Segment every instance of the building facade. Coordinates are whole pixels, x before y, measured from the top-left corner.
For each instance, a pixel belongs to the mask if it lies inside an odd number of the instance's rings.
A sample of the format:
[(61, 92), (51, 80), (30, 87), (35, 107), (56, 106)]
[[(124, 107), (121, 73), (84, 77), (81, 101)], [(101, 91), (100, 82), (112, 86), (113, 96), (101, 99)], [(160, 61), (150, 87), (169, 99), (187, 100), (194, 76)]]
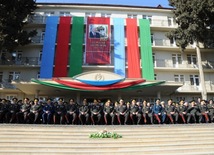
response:
[[(56, 97), (75, 98), (78, 100), (95, 97), (101, 99), (136, 98), (140, 100), (145, 99), (152, 101), (157, 97), (164, 100), (171, 98), (178, 102), (181, 99), (191, 100), (200, 97), (202, 89), (201, 82), (199, 76), (198, 61), (194, 44), (188, 46), (184, 52), (177, 47), (174, 40), (166, 38), (166, 33), (176, 28), (176, 24), (173, 15), (172, 10), (168, 8), (156, 7), (118, 6), (110, 5), (65, 4), (52, 4), (40, 3), (33, 16), (29, 17), (29, 23), (25, 28), (29, 30), (37, 29), (37, 35), (32, 38), (32, 43), (23, 47), (17, 48), (14, 52), (10, 53), (2, 52), (0, 67), (0, 79), (1, 83), (0, 94), (0, 98), (5, 98), (10, 99), (13, 97), (23, 98), (24, 97), (41, 97), (39, 98)], [(83, 73), (98, 70), (106, 71), (118, 74), (125, 78), (143, 78), (149, 81), (154, 80), (166, 82), (162, 85), (128, 92), (124, 91), (113, 92), (109, 91), (101, 92), (69, 91), (35, 84), (31, 79), (50, 79), (54, 77), (71, 77)], [(106, 25), (98, 22), (103, 19), (109, 19), (108, 37), (110, 42), (109, 47), (108, 63), (91, 63), (88, 59), (87, 49), (89, 34), (88, 24), (89, 19), (97, 20), (99, 21), (93, 25), (102, 26)], [(201, 54), (206, 90), (208, 95), (208, 99), (212, 99), (214, 94), (214, 74), (213, 65), (214, 49), (210, 48), (206, 49), (202, 47)]]

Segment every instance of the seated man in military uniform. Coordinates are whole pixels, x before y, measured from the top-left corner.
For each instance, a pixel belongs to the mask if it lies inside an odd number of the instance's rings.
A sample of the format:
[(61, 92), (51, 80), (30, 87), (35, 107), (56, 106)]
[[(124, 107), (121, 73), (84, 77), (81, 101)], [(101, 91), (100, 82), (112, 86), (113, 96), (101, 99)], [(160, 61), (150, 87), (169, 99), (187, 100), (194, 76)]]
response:
[(20, 111), (17, 113), (16, 114), (17, 123), (27, 123), (27, 121), (28, 117), (27, 117), (30, 111), (31, 105), (29, 103), (29, 99), (28, 98), (24, 98), (23, 103), (20, 108)]
[(98, 124), (100, 124), (102, 113), (101, 114), (102, 110), (102, 107), (96, 99), (94, 99), (93, 103), (90, 109), (91, 113), (91, 120), (93, 125)]
[(143, 116), (144, 124), (148, 124), (150, 122), (152, 125), (153, 123), (153, 112), (151, 104), (145, 100), (144, 99), (143, 104), (142, 110)]
[[(124, 102), (124, 100), (120, 99), (119, 102), (119, 104), (117, 108), (117, 115), (116, 113), (118, 120), (118, 122), (120, 125), (123, 124), (126, 125), (128, 120), (129, 112), (127, 106)], [(122, 124), (122, 120), (122, 118), (124, 120)]]
[(6, 99), (2, 99), (0, 103), (0, 123), (6, 123), (6, 121), (5, 116), (8, 111), (8, 104)]
[(29, 122), (32, 123), (37, 124), (41, 122), (39, 122), (40, 120), (42, 110), (42, 106), (43, 105), (39, 104), (39, 100), (40, 99), (36, 98), (35, 97), (34, 102), (30, 109), (30, 113), (28, 114)]
[(17, 98), (13, 98), (12, 101), (8, 106), (8, 111), (5, 116), (6, 118), (6, 122), (9, 123), (15, 123), (16, 121), (16, 113), (19, 112), (20, 108), (20, 105), (18, 103), (18, 99)]
[(87, 102), (87, 99), (84, 99), (82, 104), (79, 108), (79, 118), (80, 122), (82, 125), (87, 124), (89, 124), (89, 115), (90, 109)]
[(57, 105), (54, 107), (54, 117), (53, 115), (54, 124), (64, 124), (65, 122), (66, 107), (63, 101), (63, 98), (59, 98)]
[(66, 112), (67, 110), (66, 116), (65, 114), (67, 124), (75, 124), (76, 118), (77, 120), (77, 114), (78, 110), (77, 105), (74, 101), (74, 99), (70, 99), (70, 100), (67, 106), (66, 107)]
[(111, 121), (111, 124), (114, 125), (115, 114), (114, 111), (114, 106), (112, 105), (110, 100), (106, 100), (108, 101), (106, 102), (103, 109), (104, 117), (105, 124), (108, 125), (109, 123), (108, 124), (108, 119), (112, 120)]
[(142, 114), (142, 110), (139, 104), (139, 103), (138, 101), (138, 105), (136, 101), (137, 100), (132, 100), (130, 107), (130, 116), (132, 124), (136, 125), (134, 124), (140, 124), (141, 119), (142, 115), (141, 112)]
[(50, 124), (54, 121), (53, 120), (54, 107), (51, 99), (49, 99), (51, 98), (47, 99), (47, 102), (45, 106), (44, 104), (42, 118), (42, 123), (45, 124)]

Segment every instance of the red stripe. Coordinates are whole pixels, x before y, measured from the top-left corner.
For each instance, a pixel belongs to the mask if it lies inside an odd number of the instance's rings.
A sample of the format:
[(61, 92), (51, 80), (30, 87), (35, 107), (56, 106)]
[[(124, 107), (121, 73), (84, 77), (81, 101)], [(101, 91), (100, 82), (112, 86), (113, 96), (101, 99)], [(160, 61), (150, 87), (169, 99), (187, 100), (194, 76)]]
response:
[(61, 84), (69, 87), (81, 89), (88, 90), (108, 90), (119, 89), (128, 87), (132, 86), (145, 82), (145, 80), (143, 79), (132, 81), (124, 82), (120, 82), (112, 85), (99, 87), (100, 86), (94, 86), (83, 83), (76, 81), (70, 81), (62, 80), (55, 78), (53, 78), (53, 82), (54, 81)]
[(140, 61), (140, 56), (138, 42), (138, 34), (137, 25), (137, 21), (138, 20), (134, 19), (127, 18), (126, 20), (126, 24), (127, 42), (127, 49), (128, 67), (128, 78), (141, 78)]
[(69, 45), (70, 31), (71, 17), (60, 17), (60, 20), (58, 30), (57, 44), (55, 58), (55, 62), (54, 77), (67, 77), (67, 67), (68, 63), (69, 49)]

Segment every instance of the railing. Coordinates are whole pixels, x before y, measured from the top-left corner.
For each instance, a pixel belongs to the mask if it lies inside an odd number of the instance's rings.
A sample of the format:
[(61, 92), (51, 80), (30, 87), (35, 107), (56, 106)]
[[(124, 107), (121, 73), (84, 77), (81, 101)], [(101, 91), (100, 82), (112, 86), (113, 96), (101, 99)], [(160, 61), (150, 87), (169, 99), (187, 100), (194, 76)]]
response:
[(158, 19), (152, 19), (151, 24), (149, 25), (153, 26), (157, 27), (155, 26), (160, 27), (175, 27), (178, 25), (174, 22), (175, 21), (167, 20), (162, 19), (164, 20)]
[(14, 58), (10, 57), (12, 58), (7, 58), (4, 60), (0, 60), (0, 65), (22, 65), (29, 66), (40, 65), (41, 62), (40, 61), (39, 57), (28, 57)]
[(15, 86), (10, 83), (13, 82), (9, 79), (3, 79), (0, 83), (0, 88), (14, 89), (15, 89)]
[[(178, 63), (175, 64), (174, 65), (172, 60), (162, 59), (155, 59), (154, 62), (154, 67), (162, 67), (177, 68), (198, 68), (198, 63), (194, 64), (195, 63), (191, 63), (191, 64), (184, 60), (180, 63), (176, 62)], [(204, 60), (203, 62), (202, 60), (202, 65), (204, 69), (214, 69), (214, 61), (212, 61)]]
[(31, 38), (31, 43), (43, 43), (43, 40), (41, 38), (43, 37), (39, 36), (35, 36)]
[(30, 23), (41, 24), (45, 24), (46, 22), (46, 20), (47, 16), (36, 15), (32, 15), (34, 16), (30, 16), (28, 19), (29, 24)]

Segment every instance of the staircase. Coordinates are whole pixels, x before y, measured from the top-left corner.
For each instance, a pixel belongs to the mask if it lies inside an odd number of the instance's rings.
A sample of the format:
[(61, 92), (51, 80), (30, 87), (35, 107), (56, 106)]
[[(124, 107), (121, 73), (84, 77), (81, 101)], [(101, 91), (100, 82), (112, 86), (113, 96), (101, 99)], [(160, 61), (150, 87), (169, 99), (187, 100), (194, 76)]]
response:
[[(8, 154), (23, 155), (27, 154), (36, 155), (44, 154), (46, 155), (51, 154), (62, 155), (60, 154), (79, 155), (104, 155), (111, 154), (126, 155), (156, 154), (160, 155), (173, 154), (186, 154), (190, 155), (205, 154), (214, 154), (214, 124), (203, 124), (181, 125), (142, 125), (136, 126), (132, 125), (120, 126), (117, 125), (113, 126), (102, 126), (104, 125), (96, 126), (84, 126), (78, 125), (74, 126), (70, 125), (33, 125), (11, 124), (0, 124), (0, 154)], [(105, 130), (112, 132), (116, 132), (124, 137), (117, 139), (106, 138), (104, 139), (93, 139), (89, 138), (89, 134)]]

